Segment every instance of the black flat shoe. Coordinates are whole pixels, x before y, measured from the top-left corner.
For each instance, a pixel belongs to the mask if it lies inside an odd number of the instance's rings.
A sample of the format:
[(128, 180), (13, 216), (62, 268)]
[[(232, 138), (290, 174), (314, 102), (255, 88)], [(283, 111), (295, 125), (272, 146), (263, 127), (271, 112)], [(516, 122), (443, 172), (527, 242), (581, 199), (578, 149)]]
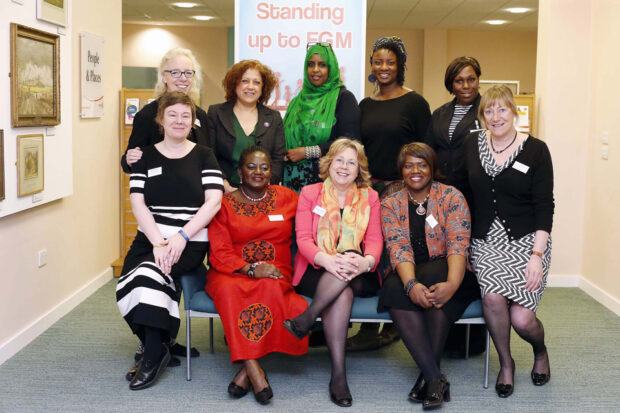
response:
[(273, 397), (273, 392), (268, 381), (267, 375), (265, 373), (265, 381), (267, 382), (267, 386), (258, 392), (254, 392), (254, 396), (257, 402), (261, 404), (265, 404), (269, 402)]
[(305, 337), (308, 333), (308, 331), (304, 331), (298, 328), (294, 320), (290, 319), (286, 319), (283, 323), (284, 328), (299, 339), (300, 340), (304, 339)]
[(337, 397), (331, 389), (331, 381), (330, 383), (330, 398), (333, 403), (341, 407), (351, 407), (352, 405), (352, 398), (347, 386), (347, 392), (348, 393), (343, 396)]
[(408, 398), (411, 401), (417, 403), (422, 403), (424, 400), (426, 395), (427, 385), (422, 373), (420, 373), (413, 387), (409, 393)]
[(159, 362), (153, 362), (149, 360), (143, 360), (141, 363), (139, 368), (129, 385), (130, 390), (139, 390), (147, 388), (153, 385), (161, 374), (165, 369), (170, 360), (171, 356), (167, 346), (164, 345), (165, 353)]
[(422, 406), (424, 410), (428, 410), (437, 408), (441, 406), (444, 401), (449, 402), (450, 400), (450, 384), (445, 375), (441, 375), (441, 376), (430, 381), (427, 385), (427, 389), (425, 397)]
[[(179, 357), (186, 357), (187, 351), (187, 347), (175, 341), (174, 343), (171, 342), (169, 347), (171, 355)], [(190, 350), (190, 356), (191, 358), (195, 358), (200, 356), (200, 352), (194, 347), (193, 346)]]
[[(249, 385), (248, 383), (248, 388), (244, 388), (238, 385), (234, 382), (234, 377), (232, 382), (231, 380), (227, 390), (230, 395), (234, 398), (240, 398), (244, 396), (248, 393), (249, 389)], [(243, 369), (243, 368), (236, 373), (235, 377), (237, 377), (239, 374)], [(249, 382), (249, 377), (248, 380)]]
[[(497, 394), (500, 398), (506, 398), (513, 394), (514, 389), (514, 385), (512, 384), (496, 383), (495, 388), (495, 390)], [(515, 363), (513, 359), (512, 361), (512, 380), (514, 384)]]
[(549, 374), (540, 373), (536, 373), (532, 370), (531, 375), (532, 383), (536, 386), (542, 386), (546, 384), (550, 379), (551, 375), (549, 371)]
[(132, 366), (128, 372), (127, 372), (125, 377), (127, 381), (131, 381), (135, 376), (136, 372), (139, 370), (142, 360), (142, 358), (139, 358), (137, 362)]

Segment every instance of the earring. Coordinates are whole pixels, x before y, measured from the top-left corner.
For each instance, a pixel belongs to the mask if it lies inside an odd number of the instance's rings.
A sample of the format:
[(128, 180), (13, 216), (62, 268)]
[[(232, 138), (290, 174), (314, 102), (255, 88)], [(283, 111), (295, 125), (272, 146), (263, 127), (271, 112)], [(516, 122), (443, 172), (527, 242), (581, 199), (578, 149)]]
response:
[(241, 176), (240, 179), (240, 184), (243, 184), (243, 181)]
[(372, 83), (375, 83), (377, 80), (374, 74), (371, 73), (368, 77), (368, 81)]

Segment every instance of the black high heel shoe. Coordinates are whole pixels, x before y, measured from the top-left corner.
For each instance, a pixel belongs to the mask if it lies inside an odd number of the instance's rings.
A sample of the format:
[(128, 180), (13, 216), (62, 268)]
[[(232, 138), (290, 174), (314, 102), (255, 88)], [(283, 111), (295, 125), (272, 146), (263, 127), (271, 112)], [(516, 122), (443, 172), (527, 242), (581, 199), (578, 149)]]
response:
[(286, 319), (283, 323), (284, 328), (299, 339), (300, 340), (304, 339), (307, 334), (308, 334), (309, 330), (305, 330), (305, 331), (297, 327), (296, 322), (292, 319)]
[[(248, 388), (245, 388), (238, 385), (234, 382), (234, 377), (232, 382), (231, 380), (227, 390), (230, 395), (234, 398), (240, 398), (244, 396), (248, 393), (249, 389), (249, 385), (248, 383)], [(243, 368), (236, 373), (235, 378), (240, 374), (243, 369)], [(249, 382), (249, 377), (248, 380)]]
[(408, 398), (411, 401), (417, 403), (422, 403), (424, 400), (426, 395), (427, 385), (422, 373), (420, 373), (413, 387), (409, 393)]
[(513, 358), (512, 361), (512, 378), (513, 384), (496, 383), (495, 388), (497, 395), (501, 398), (506, 398), (513, 394), (514, 388), (514, 383), (515, 363)]
[(445, 375), (441, 375), (441, 376), (432, 380), (428, 383), (427, 388), (426, 394), (422, 406), (424, 410), (428, 410), (440, 407), (444, 401), (449, 402), (450, 400), (450, 384)]
[(351, 407), (352, 405), (352, 397), (347, 386), (347, 394), (344, 395), (339, 397), (335, 395), (331, 388), (331, 380), (329, 385), (330, 391), (330, 398), (333, 403), (341, 407)]
[(261, 404), (265, 404), (269, 402), (272, 397), (273, 399), (273, 392), (270, 386), (267, 376), (267, 374), (265, 374), (265, 381), (267, 382), (267, 386), (258, 392), (254, 392), (254, 396), (257, 402)]

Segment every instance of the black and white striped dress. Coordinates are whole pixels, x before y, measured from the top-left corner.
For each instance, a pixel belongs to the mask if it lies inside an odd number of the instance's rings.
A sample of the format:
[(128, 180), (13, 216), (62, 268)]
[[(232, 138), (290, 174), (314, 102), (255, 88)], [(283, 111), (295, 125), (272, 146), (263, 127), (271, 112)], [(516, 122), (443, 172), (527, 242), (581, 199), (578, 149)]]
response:
[[(471, 260), (483, 297), (489, 293), (497, 293), (535, 312), (547, 284), (547, 278), (551, 257), (551, 237), (549, 237), (543, 256), (543, 276), (541, 285), (538, 290), (531, 292), (525, 289), (526, 280), (525, 275), (525, 269), (531, 257), (531, 252), (534, 246), (535, 232), (530, 233), (520, 238), (511, 241), (501, 220), (497, 216), (489, 228), (485, 239), (472, 238), (471, 245)], [(495, 177), (512, 164), (525, 145), (526, 139), (504, 164), (500, 166), (495, 163), (487, 143), (486, 135), (483, 131), (478, 138), (478, 146), (482, 167), (489, 176)]]
[[(205, 190), (212, 189), (223, 190), (222, 174), (211, 149), (202, 145), (196, 145), (185, 157), (177, 159), (169, 159), (164, 156), (153, 146), (143, 148), (142, 158), (132, 166), (132, 172), (130, 176), (130, 193), (144, 193), (145, 203), (151, 213), (162, 236), (167, 239), (178, 232), (185, 224), (191, 220), (205, 201)], [(187, 244), (179, 260), (172, 268), (170, 275), (165, 275), (155, 264), (152, 245), (139, 227), (137, 234), (125, 259), (121, 276), (118, 282), (116, 292), (117, 303), (122, 315), (134, 333), (139, 335), (143, 326), (159, 328), (168, 333), (172, 338), (176, 337), (180, 323), (178, 303), (179, 295), (175, 286), (175, 278), (197, 267), (204, 259), (208, 246), (207, 228), (203, 229), (193, 236)]]

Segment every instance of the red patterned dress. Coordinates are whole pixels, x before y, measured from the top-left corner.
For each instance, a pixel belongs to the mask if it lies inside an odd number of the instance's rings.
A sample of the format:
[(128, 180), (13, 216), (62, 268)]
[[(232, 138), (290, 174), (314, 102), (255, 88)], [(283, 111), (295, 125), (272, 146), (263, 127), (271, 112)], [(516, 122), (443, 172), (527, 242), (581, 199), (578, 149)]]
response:
[[(209, 225), (210, 255), (211, 267), (207, 274), (206, 291), (213, 300), (221, 318), (233, 362), (250, 359), (258, 359), (274, 351), (295, 355), (306, 354), (308, 349), (308, 338), (300, 341), (283, 328), (284, 319), (293, 317), (303, 312), (308, 307), (305, 299), (295, 293), (291, 283), (292, 278), (291, 241), (298, 196), (293, 190), (277, 185), (270, 185), (265, 199), (255, 204), (248, 204), (237, 201), (229, 194), (224, 196), (221, 209)], [(235, 272), (247, 264), (259, 261), (269, 262), (277, 267), (284, 277), (278, 280), (268, 278), (252, 279), (243, 274)]]

